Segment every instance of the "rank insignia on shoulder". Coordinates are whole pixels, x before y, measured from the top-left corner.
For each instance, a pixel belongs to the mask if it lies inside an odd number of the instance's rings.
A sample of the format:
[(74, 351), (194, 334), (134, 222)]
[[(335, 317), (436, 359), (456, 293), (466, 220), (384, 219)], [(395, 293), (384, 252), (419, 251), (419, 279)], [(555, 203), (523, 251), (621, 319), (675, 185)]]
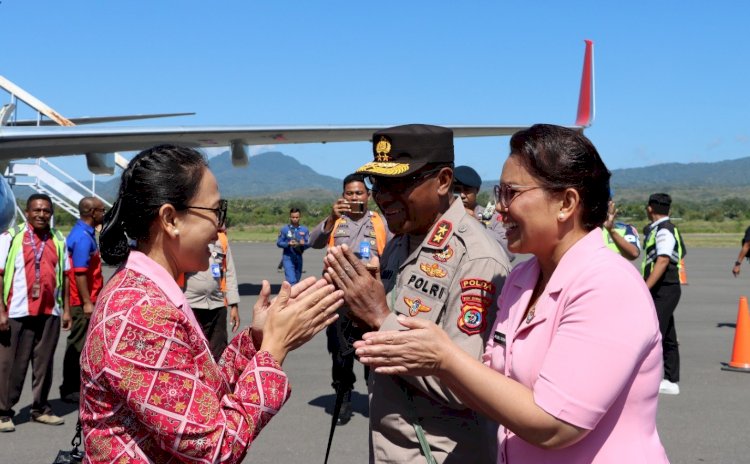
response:
[(458, 328), (463, 332), (469, 335), (474, 335), (482, 332), (486, 326), (485, 309), (471, 304), (464, 304), (461, 309), (461, 313), (458, 319)]
[(439, 252), (433, 254), (433, 258), (438, 261), (442, 262), (446, 262), (452, 258), (454, 254), (454, 252), (452, 248), (451, 248), (449, 244), (443, 251)]
[(422, 303), (420, 299), (411, 299), (407, 297), (402, 298), (406, 304), (409, 308), (409, 316), (416, 316), (420, 312), (427, 312), (431, 311), (431, 307), (427, 306)]
[(439, 266), (437, 263), (430, 264), (424, 263), (420, 263), (420, 270), (424, 272), (427, 276), (431, 277), (442, 278), (447, 275), (447, 271)]
[(460, 282), (462, 292), (472, 289), (479, 289), (490, 294), (494, 295), (495, 291), (495, 285), (485, 280), (474, 278), (470, 278), (466, 279), (462, 279)]
[(471, 303), (482, 307), (487, 308), (491, 306), (492, 302), (490, 298), (480, 295), (472, 294), (462, 294), (461, 299), (462, 303), (467, 304)]
[(428, 242), (428, 245), (439, 248), (442, 247), (447, 240), (449, 236), (452, 229), (452, 223), (446, 220), (442, 220), (438, 222), (438, 223), (432, 233), (432, 235)]

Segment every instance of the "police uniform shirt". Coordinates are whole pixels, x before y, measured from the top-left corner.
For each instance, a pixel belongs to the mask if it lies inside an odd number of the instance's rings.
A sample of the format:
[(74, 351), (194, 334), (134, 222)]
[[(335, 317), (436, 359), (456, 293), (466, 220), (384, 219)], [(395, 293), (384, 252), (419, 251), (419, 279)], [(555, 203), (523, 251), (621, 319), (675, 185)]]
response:
[[(499, 214), (495, 211), (494, 206), (490, 209), (489, 207), (484, 207), (477, 205), (474, 210), (475, 217), (485, 225), (487, 233), (501, 246), (511, 262), (515, 259), (515, 255), (508, 250), (507, 243), (506, 231), (503, 225)], [(484, 218), (489, 214), (489, 219)]]
[[(396, 315), (428, 319), (441, 326), (457, 345), (477, 359), (481, 359), (488, 333), (492, 326), (497, 308), (497, 298), (510, 268), (509, 260), (476, 219), (467, 214), (461, 201), (454, 201), (448, 211), (441, 216), (417, 249), (409, 254), (409, 236), (399, 234), (388, 244), (381, 260), (381, 277), (385, 288), (388, 305), (392, 312), (384, 321), (380, 330), (402, 330)], [(469, 409), (435, 377), (392, 376), (373, 373), (370, 377), (371, 458), (377, 463), (402, 463), (423, 462), (413, 423), (419, 418), (434, 457), (441, 463), (450, 455), (451, 461), (471, 463), (495, 462), (497, 426)]]
[[(313, 248), (325, 248), (328, 244), (331, 233), (334, 233), (334, 245), (338, 246), (346, 244), (351, 248), (354, 253), (358, 254), (360, 245), (364, 240), (369, 243), (371, 257), (379, 256), (377, 248), (375, 228), (372, 223), (372, 217), (375, 212), (369, 211), (357, 220), (352, 219), (348, 216), (344, 216), (337, 227), (327, 234), (324, 230), (326, 220), (324, 220), (315, 227), (310, 235), (310, 243)], [(393, 237), (392, 233), (386, 229), (386, 243)], [(385, 221), (383, 218), (383, 223), (385, 226)]]

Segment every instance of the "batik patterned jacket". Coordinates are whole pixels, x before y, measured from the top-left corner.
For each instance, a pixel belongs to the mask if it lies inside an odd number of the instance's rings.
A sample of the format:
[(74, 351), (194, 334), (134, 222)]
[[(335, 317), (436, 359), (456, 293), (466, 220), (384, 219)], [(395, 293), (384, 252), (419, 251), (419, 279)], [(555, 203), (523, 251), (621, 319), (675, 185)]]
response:
[(240, 462), (246, 454), (250, 443), (287, 400), (291, 391), (287, 377), (268, 352), (256, 352), (247, 329), (233, 339), (218, 364), (213, 360), (204, 336), (179, 288), (166, 270), (141, 253), (132, 251), (127, 261), (104, 287), (96, 306), (81, 359), (82, 392), (80, 409), (87, 463), (197, 462)]

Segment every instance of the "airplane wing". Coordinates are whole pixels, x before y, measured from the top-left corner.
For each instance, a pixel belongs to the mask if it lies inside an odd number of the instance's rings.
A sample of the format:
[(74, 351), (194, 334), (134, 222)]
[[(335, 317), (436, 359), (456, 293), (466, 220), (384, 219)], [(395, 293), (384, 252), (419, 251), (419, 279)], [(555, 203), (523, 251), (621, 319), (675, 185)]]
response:
[[(369, 141), (373, 133), (391, 125), (372, 125), (366, 126), (202, 126), (85, 128), (76, 126), (70, 127), (25, 127), (19, 128), (8, 126), (0, 127), (0, 160), (5, 160), (41, 156), (59, 156), (86, 153), (108, 153), (118, 151), (138, 151), (158, 144), (167, 143), (196, 147), (230, 146), (234, 144), (249, 145), (341, 142), (352, 141)], [(474, 137), (510, 135), (528, 126), (444, 126), (453, 129), (455, 137)]]
[[(197, 114), (193, 112), (185, 113), (169, 113), (147, 114), (126, 115), (114, 116), (88, 117), (69, 118), (67, 119), (75, 125), (95, 124), (147, 119), (176, 117), (181, 116), (191, 116)], [(41, 120), (21, 120), (11, 121), (6, 125), (11, 126), (59, 126), (58, 122), (52, 120), (45, 119)]]

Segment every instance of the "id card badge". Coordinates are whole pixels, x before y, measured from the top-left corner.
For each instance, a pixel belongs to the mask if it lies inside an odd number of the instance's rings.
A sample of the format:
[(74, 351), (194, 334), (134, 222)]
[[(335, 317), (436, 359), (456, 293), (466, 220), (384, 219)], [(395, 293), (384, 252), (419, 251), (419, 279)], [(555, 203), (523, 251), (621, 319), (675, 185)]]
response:
[(41, 290), (41, 286), (39, 281), (37, 280), (33, 282), (31, 291), (31, 295), (32, 299), (36, 299), (40, 297)]
[(211, 273), (214, 278), (220, 278), (221, 276), (221, 268), (220, 264), (216, 263), (212, 263), (210, 266)]

